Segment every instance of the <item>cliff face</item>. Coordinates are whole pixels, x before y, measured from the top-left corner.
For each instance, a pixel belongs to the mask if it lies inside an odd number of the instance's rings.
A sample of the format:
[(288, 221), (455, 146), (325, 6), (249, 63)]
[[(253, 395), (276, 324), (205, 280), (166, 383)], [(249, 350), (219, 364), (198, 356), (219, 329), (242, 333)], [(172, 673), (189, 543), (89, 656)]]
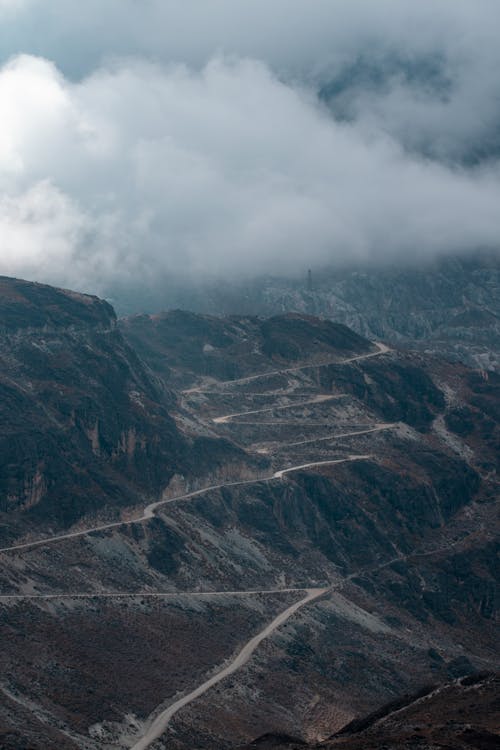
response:
[(168, 484), (174, 473), (202, 472), (211, 454), (210, 442), (188, 441), (179, 431), (169, 411), (176, 399), (145, 366), (122, 337), (117, 327), (114, 311), (109, 304), (97, 298), (18, 280), (2, 278), (0, 282), (0, 512), (2, 541), (7, 541), (23, 530), (47, 528), (59, 529), (71, 526), (83, 516), (104, 512), (112, 518), (118, 508), (145, 502), (143, 498), (156, 498)]
[(25, 526), (62, 528), (73, 524), (83, 515), (99, 511), (106, 506), (116, 507), (137, 503), (140, 497), (157, 494), (185, 462), (186, 444), (167, 411), (169, 396), (163, 386), (150, 375), (117, 330), (114, 310), (103, 300), (41, 285), (3, 278), (0, 282), (0, 402), (1, 416), (0, 439), (0, 506), (4, 540), (8, 526), (13, 531), (21, 524)]

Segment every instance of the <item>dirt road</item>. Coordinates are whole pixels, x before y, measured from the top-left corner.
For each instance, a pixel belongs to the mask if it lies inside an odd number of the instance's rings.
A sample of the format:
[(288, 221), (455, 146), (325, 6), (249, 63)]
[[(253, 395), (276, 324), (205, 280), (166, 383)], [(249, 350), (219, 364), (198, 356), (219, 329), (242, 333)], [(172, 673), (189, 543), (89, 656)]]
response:
[(324, 595), (329, 589), (308, 589), (305, 597), (289, 607), (281, 613), (258, 634), (251, 639), (232, 660), (229, 664), (190, 693), (179, 699), (153, 719), (149, 728), (143, 737), (132, 746), (132, 750), (145, 750), (151, 746), (153, 742), (163, 735), (174, 715), (181, 709), (198, 698), (215, 685), (244, 666), (249, 660), (261, 642), (270, 636), (299, 610), (306, 605)]

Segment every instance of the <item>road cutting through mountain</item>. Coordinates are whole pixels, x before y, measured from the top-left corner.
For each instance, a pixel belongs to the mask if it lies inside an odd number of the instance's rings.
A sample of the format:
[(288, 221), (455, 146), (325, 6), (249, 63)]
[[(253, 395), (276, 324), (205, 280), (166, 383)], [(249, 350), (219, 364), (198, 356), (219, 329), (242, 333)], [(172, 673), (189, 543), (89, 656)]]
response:
[[(442, 547), (423, 553), (416, 553), (399, 555), (386, 562), (365, 570), (360, 570), (350, 573), (345, 579), (324, 588), (301, 589), (307, 593), (304, 598), (288, 608), (278, 616), (256, 636), (252, 638), (229, 664), (190, 693), (179, 699), (159, 713), (151, 722), (149, 727), (143, 737), (132, 746), (131, 750), (146, 750), (165, 733), (173, 717), (184, 707), (205, 693), (212, 687), (245, 665), (262, 641), (267, 638), (301, 608), (324, 595), (343, 588), (345, 583), (357, 577), (364, 572), (373, 572), (403, 560), (408, 560), (414, 557), (425, 556), (442, 552)], [(305, 464), (300, 467), (292, 467), (288, 470), (278, 472), (279, 477), (288, 472), (304, 468), (309, 468), (310, 464)], [(359, 456), (354, 458), (369, 458), (369, 456)], [(450, 549), (447, 545), (444, 549)]]
[(249, 485), (281, 479), (283, 475), (304, 468), (311, 468), (316, 465), (335, 464), (358, 460), (365, 457), (350, 456), (345, 458), (319, 462), (287, 468), (276, 472), (270, 476), (216, 484), (189, 492), (172, 498), (160, 500), (147, 505), (141, 516), (125, 521), (118, 521), (68, 533), (22, 543), (0, 549), (0, 553), (6, 553), (20, 551), (86, 536), (108, 530), (142, 523), (155, 517), (155, 512), (160, 508), (171, 503), (182, 502), (215, 490), (233, 487)]
[(286, 474), (312, 468), (345, 463), (354, 461), (369, 460), (374, 457), (370, 455), (351, 455), (346, 458), (307, 463), (296, 466), (294, 466), (275, 472), (273, 478), (278, 479), (283, 478)]
[[(377, 349), (377, 351), (355, 356), (341, 360), (330, 359), (322, 362), (310, 363), (292, 367), (259, 373), (237, 379), (225, 381), (219, 381), (213, 384), (216, 386), (230, 386), (254, 381), (259, 379), (296, 372), (303, 370), (328, 366), (333, 365), (339, 366), (380, 356), (390, 352), (390, 348), (381, 342), (373, 342)], [(181, 391), (186, 395), (198, 392), (204, 392), (204, 386), (201, 385)]]
[(335, 434), (323, 437), (308, 439), (300, 441), (281, 444), (280, 447), (285, 448), (299, 446), (321, 442), (330, 441), (355, 436), (360, 436), (378, 432), (396, 429), (399, 425), (396, 423), (379, 423), (368, 429)]
[[(281, 479), (286, 474), (304, 468), (312, 468), (317, 465), (335, 464), (357, 460), (359, 458), (351, 456), (343, 459), (336, 459), (331, 461), (313, 462), (299, 466), (286, 468), (269, 476), (217, 484), (195, 490), (173, 498), (156, 501), (146, 506), (141, 515), (134, 519), (121, 520), (63, 534), (56, 535), (42, 539), (24, 542), (0, 549), (0, 553), (19, 552), (56, 543), (145, 522), (153, 518), (158, 509), (168, 504), (185, 501), (209, 492), (229, 487), (243, 486), (276, 479)], [(339, 361), (332, 361), (315, 364), (303, 365), (283, 370), (277, 370), (270, 373), (263, 373), (232, 381), (221, 382), (220, 385), (236, 384), (275, 374), (294, 372), (309, 368), (333, 364), (340, 365), (371, 358), (382, 355), (390, 351), (389, 347), (379, 342), (375, 342), (376, 351)], [(320, 403), (327, 400), (339, 398), (339, 395), (322, 395), (301, 404), (314, 403)], [(223, 423), (236, 416), (243, 416), (244, 413), (215, 418), (214, 422)], [(295, 404), (263, 410), (256, 410), (250, 413), (257, 413), (261, 411), (272, 411), (276, 408), (291, 408), (300, 404)], [(186, 392), (192, 392), (200, 390), (196, 388)]]

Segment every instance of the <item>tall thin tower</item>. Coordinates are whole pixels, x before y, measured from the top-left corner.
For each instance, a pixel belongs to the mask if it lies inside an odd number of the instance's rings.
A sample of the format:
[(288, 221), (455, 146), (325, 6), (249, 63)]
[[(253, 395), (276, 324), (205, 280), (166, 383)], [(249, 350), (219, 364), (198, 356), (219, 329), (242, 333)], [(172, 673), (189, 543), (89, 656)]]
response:
[(308, 270), (307, 283), (307, 291), (312, 293), (313, 289), (312, 274), (312, 270), (310, 269)]

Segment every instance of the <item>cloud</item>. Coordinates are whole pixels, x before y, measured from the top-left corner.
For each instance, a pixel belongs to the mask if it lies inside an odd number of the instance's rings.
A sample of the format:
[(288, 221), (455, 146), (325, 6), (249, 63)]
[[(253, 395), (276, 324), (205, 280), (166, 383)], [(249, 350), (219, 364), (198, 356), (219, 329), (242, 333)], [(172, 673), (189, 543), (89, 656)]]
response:
[(62, 194), (48, 182), (40, 182), (22, 193), (14, 196), (4, 195), (0, 200), (0, 223), (2, 239), (2, 264), (6, 269), (21, 270), (23, 275), (34, 276), (42, 275), (50, 278), (57, 269), (69, 266), (74, 260), (75, 249), (85, 228), (85, 219), (66, 196)]
[(155, 278), (160, 274), (251, 274), (254, 270), (289, 273), (313, 261), (318, 264), (353, 258), (374, 260), (457, 251), (496, 244), (500, 230), (500, 176), (497, 166), (472, 170), (459, 169), (416, 157), (384, 133), (367, 133), (362, 126), (334, 121), (309, 92), (280, 82), (264, 63), (216, 59), (200, 71), (131, 61), (100, 71), (78, 83), (69, 82), (47, 61), (24, 55), (9, 62), (0, 73), (0, 99), (4, 116), (0, 148), (2, 202), (0, 207), (1, 273), (23, 275), (94, 289), (113, 279)]
[(360, 259), (371, 262), (405, 261), (498, 246), (500, 182), (500, 94), (497, 76), (500, 54), (494, 32), (500, 20), (500, 5), (489, 0), (435, 2), (318, 0), (276, 0), (271, 4), (214, 0), (210, 4), (173, 0), (89, 0), (84, 4), (68, 0), (12, 2), (0, 4), (8, 34), (2, 36), (4, 63), (0, 70), (0, 271), (100, 292), (117, 282), (143, 284), (168, 276), (230, 276), (267, 272), (290, 274), (309, 266)]
[(0, 13), (6, 13), (18, 11), (22, 10), (26, 7), (28, 0), (0, 0)]
[(281, 74), (292, 72), (300, 77), (329, 71), (342, 64), (357, 59), (360, 55), (402, 51), (411, 58), (426, 56), (438, 50), (451, 59), (495, 49), (500, 10), (497, 0), (418, 0), (355, 0), (273, 0), (272, 4), (265, 0), (211, 0), (205, 3), (194, 0), (86, 0), (85, 4), (78, 0), (2, 0), (6, 4), (19, 8), (0, 40), (0, 52), (4, 59), (22, 51), (52, 59), (64, 73), (72, 77), (85, 76), (100, 66), (108, 57), (125, 55), (154, 59), (162, 63), (183, 62), (193, 67), (203, 67), (218, 50), (221, 54), (260, 59)]

